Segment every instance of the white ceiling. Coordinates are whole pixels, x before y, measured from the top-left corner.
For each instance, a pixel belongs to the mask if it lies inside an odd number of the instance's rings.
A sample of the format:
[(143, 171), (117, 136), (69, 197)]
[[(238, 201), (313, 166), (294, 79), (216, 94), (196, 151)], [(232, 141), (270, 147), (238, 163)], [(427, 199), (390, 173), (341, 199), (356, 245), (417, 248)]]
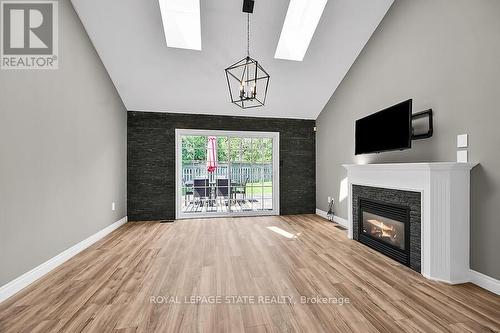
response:
[(224, 68), (246, 56), (246, 16), (241, 12), (242, 0), (201, 0), (202, 51), (167, 48), (164, 34), (158, 0), (71, 0), (127, 109), (131, 111), (144, 111), (313, 119), (317, 117), (392, 4), (393, 0), (329, 0), (303, 62), (273, 59), (288, 6), (289, 0), (256, 0), (254, 12), (251, 17), (251, 56), (257, 59), (271, 76), (267, 101), (265, 107), (243, 110), (230, 103)]

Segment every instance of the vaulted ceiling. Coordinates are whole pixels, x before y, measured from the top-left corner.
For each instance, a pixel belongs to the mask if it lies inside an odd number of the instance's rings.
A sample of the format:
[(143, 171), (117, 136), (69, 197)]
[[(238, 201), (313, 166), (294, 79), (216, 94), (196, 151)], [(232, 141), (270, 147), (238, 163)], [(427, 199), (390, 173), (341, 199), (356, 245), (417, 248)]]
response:
[(268, 117), (315, 119), (333, 94), (391, 5), (394, 0), (329, 0), (324, 11), (303, 62), (275, 59), (274, 55), (290, 0), (256, 0), (254, 12), (251, 17), (251, 55), (260, 62), (271, 76), (267, 101), (265, 107), (243, 110), (230, 103), (224, 68), (246, 56), (246, 16), (241, 12), (242, 0), (201, 0), (201, 17), (202, 51), (167, 48), (158, 1), (120, 0), (71, 0), (127, 109), (131, 111), (145, 111)]

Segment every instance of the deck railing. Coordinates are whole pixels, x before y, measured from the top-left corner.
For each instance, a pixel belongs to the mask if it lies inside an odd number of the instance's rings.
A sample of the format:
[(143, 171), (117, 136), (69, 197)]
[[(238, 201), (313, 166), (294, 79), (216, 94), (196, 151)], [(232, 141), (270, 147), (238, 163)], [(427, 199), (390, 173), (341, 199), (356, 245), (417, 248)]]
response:
[(191, 181), (191, 180), (199, 178), (208, 178), (212, 181), (216, 179), (227, 178), (231, 177), (232, 181), (242, 184), (246, 179), (250, 183), (267, 182), (272, 181), (272, 176), (273, 170), (272, 163), (230, 163), (224, 163), (218, 164), (215, 172), (211, 173), (207, 173), (207, 166), (206, 162), (191, 162), (193, 163), (183, 164), (182, 169), (182, 176), (183, 182)]

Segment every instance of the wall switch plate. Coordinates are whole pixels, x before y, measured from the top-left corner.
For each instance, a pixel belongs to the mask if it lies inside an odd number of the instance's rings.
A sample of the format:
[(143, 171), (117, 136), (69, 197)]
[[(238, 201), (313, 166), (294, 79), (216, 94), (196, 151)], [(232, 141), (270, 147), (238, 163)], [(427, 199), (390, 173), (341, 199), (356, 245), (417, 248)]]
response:
[(467, 148), (468, 146), (468, 134), (460, 134), (462, 135), (457, 135), (457, 148)]
[(113, 201), (111, 206), (113, 207), (111, 207), (113, 212), (114, 210), (115, 212), (116, 208), (115, 201), (114, 203)]
[(460, 150), (458, 151), (457, 152), (457, 162), (460, 163), (468, 163), (468, 151), (466, 150)]

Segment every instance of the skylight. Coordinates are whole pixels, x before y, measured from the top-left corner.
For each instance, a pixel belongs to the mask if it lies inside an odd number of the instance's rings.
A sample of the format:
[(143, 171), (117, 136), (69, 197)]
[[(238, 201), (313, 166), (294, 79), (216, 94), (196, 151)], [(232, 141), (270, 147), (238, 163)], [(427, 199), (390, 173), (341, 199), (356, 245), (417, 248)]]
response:
[(288, 9), (275, 55), (275, 58), (289, 60), (302, 61), (311, 41), (326, 4), (328, 0), (290, 0)]
[(201, 35), (200, 12), (200, 0), (159, 0), (162, 19), (167, 45), (169, 47), (197, 50), (201, 50)]

